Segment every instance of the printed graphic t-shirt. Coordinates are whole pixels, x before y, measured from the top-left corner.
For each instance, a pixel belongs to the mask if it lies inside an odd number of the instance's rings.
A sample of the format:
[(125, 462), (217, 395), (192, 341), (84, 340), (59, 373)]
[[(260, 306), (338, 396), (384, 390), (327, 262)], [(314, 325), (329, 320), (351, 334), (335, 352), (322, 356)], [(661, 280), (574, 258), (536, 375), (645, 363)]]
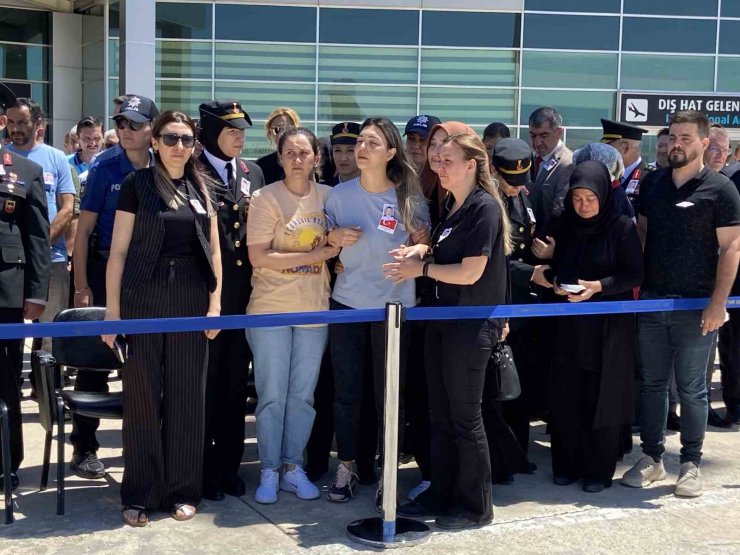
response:
[[(247, 245), (270, 244), (271, 249), (284, 252), (310, 252), (322, 242), (327, 230), (327, 223), (324, 208), (331, 187), (321, 184), (312, 183), (311, 190), (306, 196), (300, 197), (291, 192), (281, 180), (253, 192), (250, 204), (247, 225)], [(283, 270), (275, 270), (263, 267), (255, 267), (252, 276), (252, 291), (247, 309), (248, 314), (303, 312), (327, 310), (329, 305), (329, 275), (326, 263), (322, 262)]]

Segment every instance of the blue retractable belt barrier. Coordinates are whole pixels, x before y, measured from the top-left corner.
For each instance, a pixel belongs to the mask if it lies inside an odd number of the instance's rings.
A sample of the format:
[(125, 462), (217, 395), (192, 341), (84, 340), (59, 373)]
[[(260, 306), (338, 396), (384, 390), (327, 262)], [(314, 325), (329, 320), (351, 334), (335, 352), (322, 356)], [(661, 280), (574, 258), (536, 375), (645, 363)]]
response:
[[(316, 324), (335, 324), (385, 321), (385, 308), (373, 309), (347, 310), (258, 315), (249, 315), (108, 321), (92, 321), (27, 324), (0, 324), (0, 340), (36, 337), (67, 337), (103, 334), (134, 334), (197, 331), (212, 329), (237, 329), (278, 326)], [(708, 304), (708, 298), (694, 299), (667, 299), (627, 301), (510, 305), (474, 307), (422, 307), (405, 309), (405, 320), (437, 320), (535, 317), (654, 312), (692, 310), (701, 310)], [(731, 297), (726, 305), (728, 309), (740, 308), (740, 297)]]

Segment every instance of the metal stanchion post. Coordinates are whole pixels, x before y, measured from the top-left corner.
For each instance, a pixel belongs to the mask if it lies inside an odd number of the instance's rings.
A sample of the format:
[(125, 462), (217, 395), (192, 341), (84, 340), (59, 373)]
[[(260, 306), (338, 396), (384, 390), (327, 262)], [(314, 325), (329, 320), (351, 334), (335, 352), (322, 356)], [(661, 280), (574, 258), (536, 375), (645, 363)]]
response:
[(382, 483), (383, 500), (382, 505), (382, 518), (375, 517), (358, 520), (348, 524), (347, 531), (350, 538), (360, 543), (378, 548), (406, 547), (416, 545), (427, 540), (430, 534), (430, 529), (426, 524), (410, 519), (396, 517), (397, 489), (399, 399), (400, 351), (402, 305), (398, 303), (386, 303), (386, 348), (385, 371), (384, 416), (384, 457)]

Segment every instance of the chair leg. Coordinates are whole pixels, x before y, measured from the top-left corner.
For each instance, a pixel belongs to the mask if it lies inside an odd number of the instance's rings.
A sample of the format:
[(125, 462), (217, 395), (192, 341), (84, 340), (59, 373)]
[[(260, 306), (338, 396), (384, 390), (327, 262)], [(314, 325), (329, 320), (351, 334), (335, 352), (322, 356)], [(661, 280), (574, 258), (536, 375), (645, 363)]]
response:
[(9, 427), (7, 406), (3, 400), (0, 400), (0, 434), (3, 464), (5, 512), (5, 524), (12, 524), (14, 521), (12, 491), (11, 464)]
[(64, 469), (65, 461), (64, 448), (65, 435), (64, 424), (64, 406), (62, 398), (57, 396), (57, 487), (57, 515), (65, 515)]
[(46, 432), (45, 439), (42, 471), (40, 487), (40, 491), (43, 491), (47, 488), (49, 472), (51, 452), (52, 442), (52, 429)]

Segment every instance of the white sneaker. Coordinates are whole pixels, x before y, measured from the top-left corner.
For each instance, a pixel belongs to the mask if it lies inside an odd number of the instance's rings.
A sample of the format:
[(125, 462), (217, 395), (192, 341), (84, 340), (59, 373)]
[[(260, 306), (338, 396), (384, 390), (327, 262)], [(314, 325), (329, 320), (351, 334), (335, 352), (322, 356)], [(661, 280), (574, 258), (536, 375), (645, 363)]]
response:
[(665, 479), (666, 475), (665, 469), (662, 460), (655, 462), (651, 456), (647, 455), (643, 455), (641, 459), (629, 470), (623, 476), (621, 481), (623, 485), (636, 488), (643, 488), (654, 482)]
[(306, 500), (311, 500), (319, 498), (320, 494), (319, 488), (309, 480), (303, 468), (299, 466), (295, 466), (293, 470), (284, 472), (280, 484), (280, 489), (286, 491), (296, 494), (298, 498)]
[(700, 469), (692, 462), (682, 463), (674, 494), (679, 497), (698, 497), (702, 495), (702, 481)]
[(430, 481), (425, 480), (421, 482), (411, 490), (410, 490), (406, 498), (410, 501), (415, 501), (416, 497), (425, 491), (430, 487), (431, 483)]
[(262, 504), (271, 504), (277, 502), (278, 498), (277, 494), (278, 490), (279, 477), (279, 473), (271, 469), (262, 469), (261, 474), (260, 484), (256, 490), (255, 495), (255, 501)]

